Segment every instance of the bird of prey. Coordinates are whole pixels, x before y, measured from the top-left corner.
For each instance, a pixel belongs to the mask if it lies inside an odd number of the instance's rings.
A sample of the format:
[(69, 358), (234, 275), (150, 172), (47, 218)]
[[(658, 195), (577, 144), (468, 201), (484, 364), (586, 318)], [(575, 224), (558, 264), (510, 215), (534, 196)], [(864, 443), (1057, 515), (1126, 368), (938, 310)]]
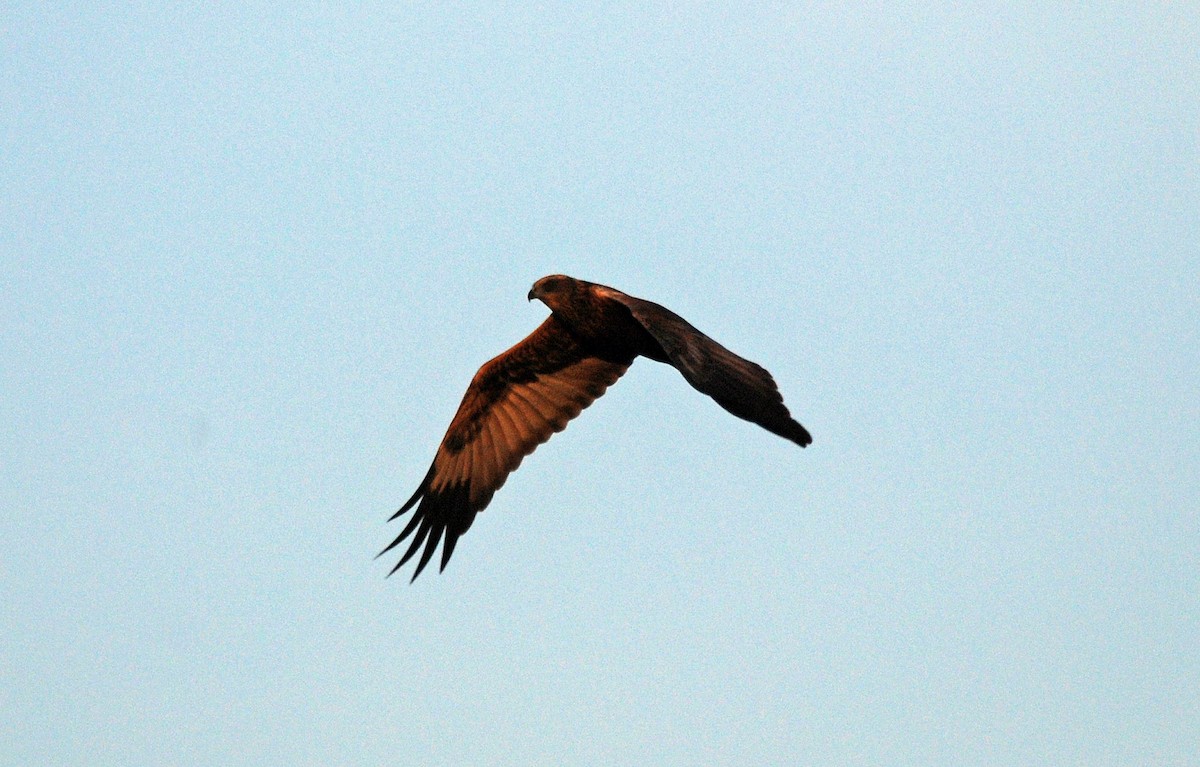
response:
[(415, 508), (405, 528), (380, 556), (412, 536), (408, 549), (389, 574), (394, 573), (425, 546), (411, 580), (416, 580), (444, 538), (440, 569), (444, 569), (458, 541), (522, 459), (586, 408), (623, 374), (638, 355), (674, 366), (694, 388), (714, 399), (723, 408), (805, 448), (812, 440), (808, 431), (791, 417), (768, 370), (731, 352), (664, 307), (614, 289), (562, 275), (550, 275), (535, 282), (526, 298), (542, 300), (552, 312), (527, 338), (482, 366), (473, 378), (419, 488), (389, 521)]

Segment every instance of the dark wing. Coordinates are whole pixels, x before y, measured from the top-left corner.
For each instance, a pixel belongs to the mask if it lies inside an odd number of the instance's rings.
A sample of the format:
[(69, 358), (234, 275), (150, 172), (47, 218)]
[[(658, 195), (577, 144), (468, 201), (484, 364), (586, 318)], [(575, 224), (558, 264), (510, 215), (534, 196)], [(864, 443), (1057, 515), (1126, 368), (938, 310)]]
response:
[(704, 334), (678, 315), (656, 303), (633, 297), (611, 288), (597, 287), (599, 294), (622, 303), (664, 350), (671, 364), (676, 367), (693, 387), (711, 397), (726, 410), (804, 447), (812, 442), (811, 435), (803, 426), (792, 418), (770, 373), (760, 366), (735, 354)]
[(483, 366), (475, 375), (420, 487), (391, 520), (417, 506), (406, 527), (381, 555), (413, 535), (409, 548), (391, 572), (400, 568), (425, 544), (412, 580), (423, 570), (444, 535), (441, 569), (449, 560), (457, 541), (523, 458), (587, 407), (626, 371), (632, 359), (617, 363), (591, 356), (553, 314), (527, 338)]

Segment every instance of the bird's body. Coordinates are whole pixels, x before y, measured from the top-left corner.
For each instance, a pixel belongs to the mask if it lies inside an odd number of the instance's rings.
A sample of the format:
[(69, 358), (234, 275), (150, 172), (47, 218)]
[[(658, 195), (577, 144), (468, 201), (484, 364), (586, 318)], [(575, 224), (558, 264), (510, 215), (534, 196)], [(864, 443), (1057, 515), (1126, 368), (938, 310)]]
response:
[(420, 487), (392, 519), (417, 506), (405, 529), (381, 554), (387, 552), (412, 535), (412, 542), (392, 573), (408, 561), (425, 545), (412, 579), (421, 572), (444, 537), (441, 567), (446, 565), (459, 538), (523, 458), (582, 411), (622, 375), (636, 357), (643, 356), (676, 366), (692, 386), (714, 398), (727, 411), (757, 424), (804, 447), (812, 442), (807, 430), (791, 418), (773, 379), (765, 369), (732, 353), (665, 308), (608, 287), (555, 274), (537, 281), (527, 297), (541, 299), (553, 312), (531, 335), (486, 364), (476, 373)]

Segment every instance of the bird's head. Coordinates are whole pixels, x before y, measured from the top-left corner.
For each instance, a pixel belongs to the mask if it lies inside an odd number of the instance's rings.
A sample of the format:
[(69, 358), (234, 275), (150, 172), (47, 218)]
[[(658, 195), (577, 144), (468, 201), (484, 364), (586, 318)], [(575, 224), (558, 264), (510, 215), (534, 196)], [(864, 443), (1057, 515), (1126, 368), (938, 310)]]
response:
[(570, 277), (563, 275), (550, 275), (537, 280), (533, 285), (528, 294), (528, 300), (538, 299), (542, 301), (553, 311), (564, 305), (567, 299), (576, 288), (577, 281)]

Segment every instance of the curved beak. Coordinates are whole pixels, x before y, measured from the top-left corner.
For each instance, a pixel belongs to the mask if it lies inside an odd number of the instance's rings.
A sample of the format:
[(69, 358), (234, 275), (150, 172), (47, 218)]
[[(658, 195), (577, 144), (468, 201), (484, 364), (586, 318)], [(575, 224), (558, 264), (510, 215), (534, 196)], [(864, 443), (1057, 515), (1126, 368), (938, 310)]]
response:
[(537, 297), (536, 288), (531, 288), (527, 295), (527, 300), (530, 301)]

